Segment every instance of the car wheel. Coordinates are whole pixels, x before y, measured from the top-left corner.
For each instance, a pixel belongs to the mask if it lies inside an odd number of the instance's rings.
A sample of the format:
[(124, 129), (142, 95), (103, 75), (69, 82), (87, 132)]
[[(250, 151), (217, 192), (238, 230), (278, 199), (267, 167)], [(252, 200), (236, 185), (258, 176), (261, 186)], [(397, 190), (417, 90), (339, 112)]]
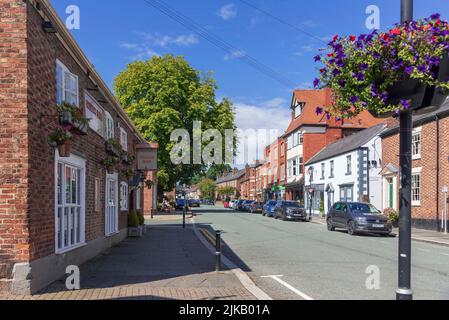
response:
[(335, 231), (335, 228), (332, 223), (331, 219), (328, 219), (327, 222), (327, 227), (328, 231)]
[(347, 226), (348, 234), (352, 236), (356, 234), (355, 229), (355, 225), (354, 221), (349, 221), (348, 225)]

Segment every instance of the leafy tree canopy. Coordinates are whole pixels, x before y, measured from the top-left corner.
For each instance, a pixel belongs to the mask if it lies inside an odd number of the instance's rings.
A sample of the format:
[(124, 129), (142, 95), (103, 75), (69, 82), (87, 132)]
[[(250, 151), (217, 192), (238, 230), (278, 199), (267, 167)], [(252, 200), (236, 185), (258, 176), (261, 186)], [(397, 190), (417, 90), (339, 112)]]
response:
[(206, 164), (196, 165), (175, 165), (171, 162), (170, 153), (174, 143), (170, 141), (171, 132), (176, 129), (186, 129), (192, 136), (193, 121), (201, 121), (203, 131), (209, 129), (218, 129), (224, 138), (225, 129), (235, 129), (235, 116), (232, 104), (227, 98), (217, 103), (215, 93), (217, 86), (211, 72), (205, 73), (195, 69), (182, 57), (170, 55), (161, 57), (154, 57), (147, 61), (137, 61), (130, 64), (116, 78), (114, 82), (114, 89), (119, 101), (142, 134), (149, 141), (157, 141), (160, 146), (158, 157), (158, 181), (163, 190), (170, 190), (178, 183), (189, 184), (195, 175), (202, 174), (207, 170)]
[(198, 187), (200, 191), (203, 198), (213, 200), (215, 195), (216, 188), (217, 188), (216, 184), (213, 180), (205, 178), (198, 183)]

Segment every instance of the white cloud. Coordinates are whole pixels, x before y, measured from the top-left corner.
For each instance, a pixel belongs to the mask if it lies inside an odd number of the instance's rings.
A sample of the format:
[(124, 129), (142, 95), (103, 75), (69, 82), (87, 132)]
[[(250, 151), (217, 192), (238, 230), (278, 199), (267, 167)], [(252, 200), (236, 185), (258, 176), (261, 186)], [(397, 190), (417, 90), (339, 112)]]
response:
[(145, 60), (150, 58), (154, 56), (159, 56), (161, 55), (156, 48), (163, 49), (173, 46), (182, 47), (187, 47), (198, 43), (198, 38), (194, 34), (180, 35), (176, 36), (166, 35), (162, 35), (158, 33), (147, 33), (141, 32), (137, 34), (143, 39), (140, 43), (136, 43), (124, 42), (120, 44), (121, 48), (132, 51), (134, 54), (129, 58), (132, 60)]
[(219, 16), (224, 20), (229, 20), (237, 16), (237, 10), (236, 6), (232, 3), (231, 3), (221, 7), (218, 11), (217, 14)]
[(247, 137), (246, 148), (246, 152), (242, 140), (241, 143), (238, 159), (236, 164), (240, 166), (245, 164), (246, 162), (251, 163), (256, 159), (263, 160), (264, 147), (273, 142), (276, 138), (284, 133), (290, 123), (291, 117), (290, 109), (286, 99), (280, 98), (275, 98), (270, 100), (257, 103), (235, 102), (236, 118), (236, 124), (238, 129), (244, 132), (254, 132)]
[(245, 51), (241, 50), (236, 50), (228, 54), (227, 53), (224, 57), (225, 62), (226, 61), (230, 60), (237, 59), (241, 58), (247, 55), (247, 53)]

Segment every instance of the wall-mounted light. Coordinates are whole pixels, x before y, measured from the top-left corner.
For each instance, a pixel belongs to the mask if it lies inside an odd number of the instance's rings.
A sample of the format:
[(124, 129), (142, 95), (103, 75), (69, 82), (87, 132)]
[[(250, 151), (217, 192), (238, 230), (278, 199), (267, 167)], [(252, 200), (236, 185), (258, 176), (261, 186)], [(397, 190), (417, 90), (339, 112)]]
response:
[(49, 21), (45, 21), (42, 23), (42, 27), (45, 32), (53, 34), (58, 32), (57, 31), (57, 30), (53, 23)]

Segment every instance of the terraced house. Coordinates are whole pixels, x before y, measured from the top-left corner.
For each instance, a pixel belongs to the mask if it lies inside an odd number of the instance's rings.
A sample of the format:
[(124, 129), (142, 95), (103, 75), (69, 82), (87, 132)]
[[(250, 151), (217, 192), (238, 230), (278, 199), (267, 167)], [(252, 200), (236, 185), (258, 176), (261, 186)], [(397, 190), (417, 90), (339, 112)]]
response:
[(147, 144), (86, 57), (48, 1), (0, 0), (0, 286), (0, 290), (20, 294), (34, 293), (64, 275), (67, 265), (79, 265), (127, 237), (127, 217), (130, 210), (142, 211), (144, 203), (151, 205), (154, 201), (144, 201), (144, 171), (138, 171), (134, 158), (142, 151), (157, 148), (157, 144)]

